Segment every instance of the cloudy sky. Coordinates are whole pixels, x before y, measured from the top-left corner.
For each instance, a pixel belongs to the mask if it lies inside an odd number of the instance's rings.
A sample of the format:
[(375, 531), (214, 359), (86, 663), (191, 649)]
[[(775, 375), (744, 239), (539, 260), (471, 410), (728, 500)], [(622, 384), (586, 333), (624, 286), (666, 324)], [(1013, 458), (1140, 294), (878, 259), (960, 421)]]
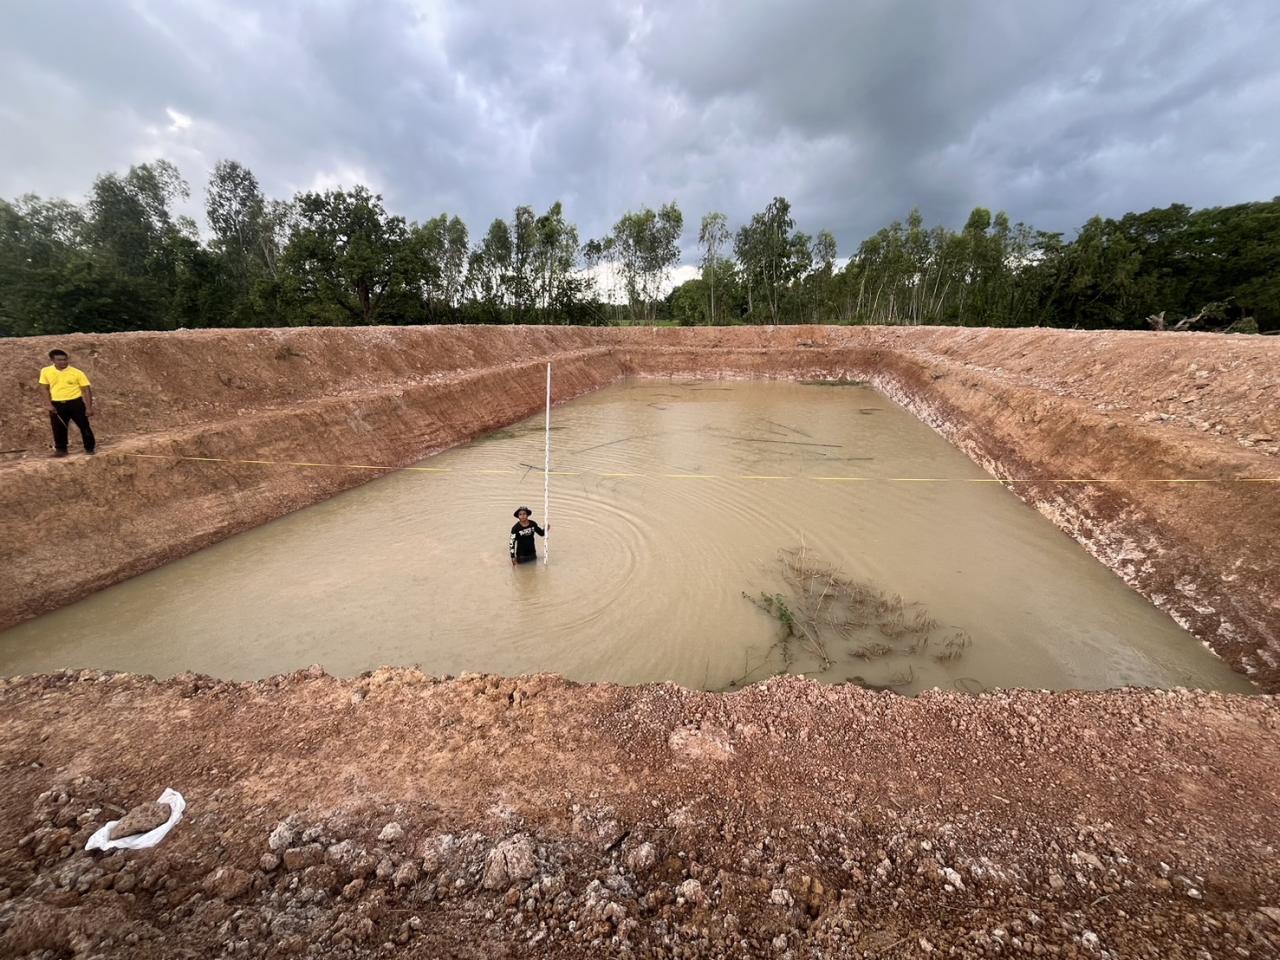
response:
[(442, 211), (463, 215), (474, 234), (521, 202), (541, 209), (560, 198), (585, 238), (603, 233), (622, 210), (676, 199), (685, 213), (687, 243), (704, 211), (722, 209), (735, 226), (779, 193), (791, 199), (800, 229), (831, 228), (845, 254), (876, 229), (918, 205), (928, 221), (959, 227), (974, 204), (998, 208), (1043, 228), (1071, 231), (1088, 217), (1181, 202), (1203, 207), (1280, 195), (1280, 4), (1274, 0), (805, 0), (482, 2), (475, 0), (5, 0), (0, 5), (0, 197), (32, 192), (81, 198), (96, 173), (159, 157), (174, 160), (193, 186), (192, 210), (199, 210), (207, 171), (218, 158), (236, 158), (254, 170), (271, 196), (362, 181), (383, 194), (390, 208), (417, 220)]

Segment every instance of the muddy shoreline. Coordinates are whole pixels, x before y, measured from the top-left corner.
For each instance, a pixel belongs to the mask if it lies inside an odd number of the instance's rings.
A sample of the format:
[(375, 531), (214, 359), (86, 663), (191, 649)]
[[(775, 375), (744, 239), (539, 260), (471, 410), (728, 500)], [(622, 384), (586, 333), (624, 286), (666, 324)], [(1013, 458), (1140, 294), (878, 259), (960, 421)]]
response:
[[(667, 686), (574, 685), (554, 677), (432, 679), (412, 670), (385, 670), (347, 681), (315, 670), (243, 685), (189, 675), (162, 682), (129, 675), (85, 672), (0, 680), (0, 954), (7, 956), (194, 956), (901, 957), (946, 956), (1272, 957), (1280, 950), (1280, 790), (1280, 699), (1174, 691), (930, 693), (911, 699), (786, 677), (723, 696)], [(184, 793), (188, 813), (154, 851), (108, 855), (81, 851), (91, 830), (167, 786)]]

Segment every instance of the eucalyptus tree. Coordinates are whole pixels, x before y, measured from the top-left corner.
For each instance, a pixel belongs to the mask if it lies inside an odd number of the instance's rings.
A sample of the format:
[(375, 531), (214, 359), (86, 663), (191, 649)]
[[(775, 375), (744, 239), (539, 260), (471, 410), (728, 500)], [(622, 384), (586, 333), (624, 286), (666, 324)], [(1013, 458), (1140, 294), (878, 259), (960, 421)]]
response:
[(792, 280), (796, 277), (800, 245), (792, 234), (794, 226), (789, 203), (785, 198), (775, 197), (762, 212), (754, 215), (749, 223), (740, 229), (735, 239), (735, 253), (741, 265), (748, 292), (749, 312), (754, 312), (754, 294), (757, 289), (763, 295), (772, 324), (779, 322), (783, 297)]
[(835, 262), (838, 256), (838, 248), (834, 235), (827, 229), (819, 231), (812, 245), (812, 261), (813, 267), (809, 279), (810, 285), (813, 289), (813, 322), (820, 323), (830, 319), (834, 311), (834, 306), (831, 299), (834, 286)]
[(715, 303), (717, 266), (719, 250), (731, 239), (726, 215), (719, 212), (711, 212), (702, 217), (698, 240), (699, 245), (703, 252), (701, 263), (702, 275), (706, 279), (709, 292), (709, 324), (714, 325), (716, 321), (716, 307)]
[(509, 277), (511, 273), (512, 247), (511, 233), (508, 224), (500, 218), (495, 218), (491, 223), (483, 239), (470, 255), (467, 272), (468, 296), (482, 306), (490, 320), (500, 320), (509, 302)]
[(256, 177), (249, 169), (235, 160), (217, 160), (206, 188), (206, 217), (212, 232), (211, 246), (244, 266), (247, 271), (249, 260), (261, 252), (261, 236), (266, 213), (266, 201)]
[(99, 176), (93, 184), (88, 203), (87, 236), (103, 255), (110, 258), (120, 271), (131, 277), (162, 283), (172, 278), (172, 257), (167, 245), (175, 234), (196, 235), (195, 224), (188, 218), (174, 216), (171, 205), (189, 197), (189, 187), (173, 164), (163, 159), (134, 166), (123, 176), (112, 173)]
[(676, 203), (672, 202), (655, 211), (646, 207), (637, 212), (626, 212), (615, 224), (609, 236), (592, 244), (592, 252), (602, 262), (612, 263), (620, 276), (626, 293), (632, 322), (653, 323), (662, 288), (680, 257), (679, 239), (683, 229), (683, 216)]
[(536, 239), (533, 256), (535, 296), (535, 305), (541, 311), (543, 322), (553, 322), (558, 319), (567, 321), (570, 309), (576, 302), (585, 287), (586, 279), (578, 275), (579, 237), (577, 228), (565, 219), (561, 202), (557, 201), (535, 221)]
[(466, 292), (470, 248), (467, 227), (459, 217), (442, 213), (419, 226), (415, 224), (410, 229), (417, 239), (416, 253), (420, 258), (416, 273), (423, 283), (423, 292), (429, 307), (434, 307), (437, 313), (449, 314), (460, 305)]

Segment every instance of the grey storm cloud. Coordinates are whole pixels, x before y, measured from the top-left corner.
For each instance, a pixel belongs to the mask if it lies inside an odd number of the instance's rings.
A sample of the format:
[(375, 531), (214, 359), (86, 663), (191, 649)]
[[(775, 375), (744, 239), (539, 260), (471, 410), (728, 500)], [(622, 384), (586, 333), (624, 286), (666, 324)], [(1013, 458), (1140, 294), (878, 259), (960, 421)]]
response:
[(174, 161), (193, 184), (190, 212), (198, 213), (207, 172), (223, 156), (248, 164), (272, 196), (362, 181), (383, 194), (390, 208), (417, 220), (444, 211), (461, 215), (475, 234), (520, 203), (542, 209), (559, 198), (585, 237), (601, 235), (623, 210), (677, 199), (686, 215), (688, 245), (702, 213), (718, 208), (739, 224), (778, 194), (790, 199), (802, 230), (832, 229), (846, 254), (867, 235), (918, 205), (928, 221), (959, 226), (975, 204), (996, 208), (1044, 229), (1069, 231), (1088, 218), (1180, 202), (1208, 207), (1280, 194), (1280, 6), (1272, 0), (1134, 0), (1124, 3), (1089, 0), (905, 0), (627, 3), (590, 0), (550, 3), (335, 0), (260, 3), (247, 0), (26, 2), (0, 4), (0, 194), (84, 195), (95, 174), (162, 156)]

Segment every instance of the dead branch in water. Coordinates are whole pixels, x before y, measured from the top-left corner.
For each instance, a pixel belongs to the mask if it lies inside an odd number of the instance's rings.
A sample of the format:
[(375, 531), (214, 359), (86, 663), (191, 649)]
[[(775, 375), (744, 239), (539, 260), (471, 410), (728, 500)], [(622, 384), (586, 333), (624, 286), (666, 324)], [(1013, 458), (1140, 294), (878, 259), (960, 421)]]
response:
[(812, 434), (798, 428), (783, 424), (767, 418), (761, 418), (763, 422), (779, 428), (808, 438), (812, 438)]
[(970, 635), (963, 631), (958, 631), (943, 641), (941, 652), (935, 655), (934, 659), (940, 663), (954, 660), (959, 658), (972, 642)]
[(744, 437), (734, 437), (730, 439), (735, 439), (743, 442), (794, 445), (810, 447), (835, 448), (843, 448), (843, 444), (818, 443), (820, 442), (768, 439)]
[(753, 668), (746, 662), (744, 675), (731, 682), (730, 687), (750, 679), (772, 658), (781, 659), (781, 672), (791, 672), (799, 656), (814, 662), (817, 671), (827, 673), (842, 660), (885, 660), (904, 664), (882, 685), (859, 680), (865, 687), (908, 687), (916, 681), (916, 669), (908, 659), (929, 656), (941, 665), (960, 658), (973, 641), (968, 633), (955, 629), (941, 642), (934, 637), (943, 626), (921, 603), (905, 600), (900, 594), (885, 592), (871, 583), (853, 578), (813, 554), (802, 540), (800, 546), (779, 551), (779, 567), (784, 590), (742, 595), (782, 626), (782, 635), (765, 651), (765, 659)]

